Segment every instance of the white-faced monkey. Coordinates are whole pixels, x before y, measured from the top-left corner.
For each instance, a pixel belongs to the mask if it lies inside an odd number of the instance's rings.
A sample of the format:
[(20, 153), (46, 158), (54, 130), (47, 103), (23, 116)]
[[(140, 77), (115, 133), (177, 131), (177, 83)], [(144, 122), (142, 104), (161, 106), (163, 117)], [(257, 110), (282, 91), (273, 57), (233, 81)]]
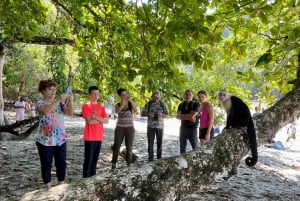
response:
[(247, 128), (247, 133), (249, 138), (250, 148), (252, 156), (252, 157), (248, 156), (245, 160), (246, 165), (250, 166), (254, 166), (257, 162), (258, 158), (257, 147), (256, 134), (255, 130), (254, 125), (250, 111), (248, 107), (240, 98), (233, 96), (230, 95), (227, 91), (223, 90), (221, 90), (218, 95), (218, 98), (221, 103), (226, 111), (227, 115), (227, 120), (225, 129), (226, 128), (248, 127)]

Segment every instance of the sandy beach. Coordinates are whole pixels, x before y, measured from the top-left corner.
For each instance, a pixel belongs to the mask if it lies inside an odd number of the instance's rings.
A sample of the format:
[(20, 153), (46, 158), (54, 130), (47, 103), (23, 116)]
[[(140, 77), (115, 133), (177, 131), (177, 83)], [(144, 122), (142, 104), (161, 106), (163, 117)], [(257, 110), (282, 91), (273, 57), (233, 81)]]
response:
[[(214, 183), (209, 186), (183, 198), (182, 200), (190, 201), (195, 200), (230, 200), (234, 201), (253, 200), (269, 201), (270, 200), (284, 200), (282, 201), (300, 200), (300, 122), (296, 123), (296, 139), (292, 139), (286, 142), (288, 137), (287, 128), (282, 129), (276, 136), (274, 140), (282, 142), (286, 150), (281, 150), (268, 146), (263, 146), (259, 148), (259, 161), (256, 166), (252, 168), (246, 167), (242, 159), (238, 170), (238, 174), (228, 178), (218, 178)], [(39, 189), (44, 188), (41, 178), (39, 157), (37, 151), (34, 140), (34, 133), (26, 139), (21, 141), (0, 141), (0, 159), (1, 163), (0, 182), (0, 200), (21, 200), (23, 194)], [(82, 133), (84, 125), (84, 119), (77, 117), (65, 117), (65, 123), (68, 134), (67, 155), (67, 175), (66, 184), (82, 178), (83, 148)], [(165, 126), (163, 149), (163, 158), (179, 155), (179, 144), (178, 129), (180, 122), (175, 119), (166, 119)], [(105, 124), (105, 139), (102, 146), (97, 171), (110, 171), (111, 165), (110, 161), (112, 154), (110, 146), (113, 141), (114, 130), (116, 121), (111, 119), (109, 124)], [(146, 119), (140, 119), (134, 121), (136, 131), (134, 152), (138, 157), (138, 161), (142, 161), (147, 162), (147, 156)], [(127, 168), (125, 161), (120, 159), (117, 168)], [(53, 167), (53, 185), (56, 185), (55, 169)], [(187, 149), (191, 150), (190, 145)]]

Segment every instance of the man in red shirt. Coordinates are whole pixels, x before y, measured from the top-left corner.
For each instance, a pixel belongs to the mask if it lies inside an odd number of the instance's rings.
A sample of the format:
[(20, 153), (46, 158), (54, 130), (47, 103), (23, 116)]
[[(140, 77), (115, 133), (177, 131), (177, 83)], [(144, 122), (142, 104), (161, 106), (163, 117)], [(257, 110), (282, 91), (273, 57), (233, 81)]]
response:
[(89, 97), (89, 102), (85, 103), (82, 107), (82, 116), (86, 122), (83, 135), (84, 145), (85, 148), (84, 151), (83, 178), (91, 177), (96, 174), (96, 169), (99, 155), (104, 135), (103, 123), (108, 123), (107, 113), (106, 115), (105, 107), (98, 102), (99, 96), (99, 90), (97, 86), (91, 86), (88, 91)]

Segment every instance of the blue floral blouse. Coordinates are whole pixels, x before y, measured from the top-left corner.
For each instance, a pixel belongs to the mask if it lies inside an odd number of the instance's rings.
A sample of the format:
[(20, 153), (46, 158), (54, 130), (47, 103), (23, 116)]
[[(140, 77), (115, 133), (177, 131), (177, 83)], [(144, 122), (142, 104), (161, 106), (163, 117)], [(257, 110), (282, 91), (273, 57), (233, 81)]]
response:
[[(63, 106), (64, 105), (60, 104), (56, 106), (56, 107), (52, 112), (46, 115), (43, 115), (39, 114), (39, 123), (35, 139), (36, 141), (45, 146), (59, 146), (66, 142), (67, 135), (65, 130), (64, 123), (64, 117)], [(45, 100), (39, 100), (36, 107), (37, 111), (39, 111), (41, 107), (46, 105), (50, 105), (51, 103)]]

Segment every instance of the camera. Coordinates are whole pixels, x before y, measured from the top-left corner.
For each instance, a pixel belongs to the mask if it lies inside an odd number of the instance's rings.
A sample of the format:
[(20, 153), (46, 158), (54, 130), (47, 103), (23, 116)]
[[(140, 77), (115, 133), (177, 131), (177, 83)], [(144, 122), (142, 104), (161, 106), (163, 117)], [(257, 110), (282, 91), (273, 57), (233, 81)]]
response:
[(154, 114), (153, 120), (156, 121), (158, 121), (158, 114), (156, 114), (158, 113)]

